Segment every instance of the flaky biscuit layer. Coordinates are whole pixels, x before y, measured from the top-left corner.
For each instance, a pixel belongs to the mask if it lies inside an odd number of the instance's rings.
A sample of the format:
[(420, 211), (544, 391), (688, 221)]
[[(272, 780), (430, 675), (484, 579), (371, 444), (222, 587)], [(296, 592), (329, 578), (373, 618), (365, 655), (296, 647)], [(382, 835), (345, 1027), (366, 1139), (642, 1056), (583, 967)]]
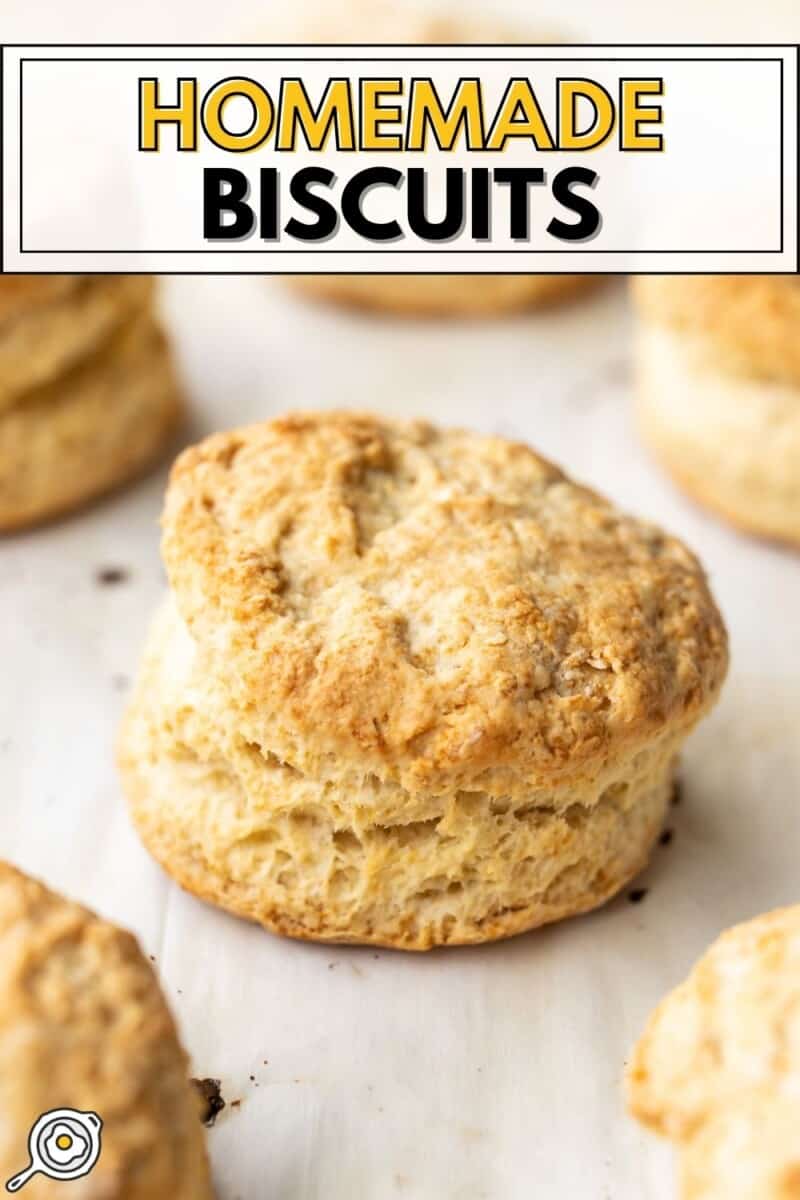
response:
[(115, 336), (103, 351), (29, 396), (24, 403), (0, 414), (0, 530), (11, 530), (42, 521), (77, 506), (132, 478), (164, 449), (177, 426), (183, 406), (167, 343), (152, 319), (143, 315)]
[(370, 773), (413, 794), (476, 790), (525, 800), (538, 787), (591, 781), (619, 755), (631, 756), (667, 734), (684, 732), (716, 697), (728, 662), (725, 631), (698, 562), (677, 540), (622, 514), (521, 443), (350, 413), (306, 413), (212, 437), (181, 455), (173, 469), (164, 515), (164, 555), (176, 602), (213, 674), (223, 681), (243, 737), (307, 775), (348, 788)]
[(24, 1188), (31, 1200), (50, 1200), (62, 1191), (84, 1200), (211, 1200), (212, 1192), (197, 1097), (188, 1080), (188, 1062), (156, 979), (133, 936), (61, 897), (6, 864), (0, 863), (0, 1061), (3, 1083), (2, 1115), (0, 1119), (0, 1172), (5, 1180), (26, 1166), (28, 1132), (41, 1113), (63, 1107), (96, 1112), (103, 1122), (100, 1158), (90, 1174), (78, 1181), (57, 1183), (36, 1175)]
[(644, 437), (677, 480), (694, 497), (745, 530), (800, 545), (800, 386), (724, 373), (707, 356), (705, 342), (648, 321), (639, 330), (637, 354), (639, 420)]
[(300, 938), (380, 944), (410, 950), (499, 939), (598, 906), (624, 885), (644, 864), (661, 826), (671, 791), (673, 765), (680, 737), (657, 738), (647, 750), (611, 763), (591, 784), (531, 791), (522, 799), (463, 790), (446, 795), (410, 794), (367, 773), (346, 788), (305, 775), (243, 738), (223, 687), (210, 674), (170, 601), (155, 622), (136, 693), (125, 721), (120, 747), (120, 763), (134, 821), (149, 850), (185, 888), (273, 931)]
[(627, 1075), (629, 1103), (634, 1114), (648, 1126), (676, 1141), (681, 1148), (683, 1200), (796, 1200), (800, 1195), (800, 1148), (797, 1137), (797, 1116), (800, 1087), (800, 907), (775, 911), (724, 933), (700, 961), (691, 974), (657, 1009), (634, 1053)]

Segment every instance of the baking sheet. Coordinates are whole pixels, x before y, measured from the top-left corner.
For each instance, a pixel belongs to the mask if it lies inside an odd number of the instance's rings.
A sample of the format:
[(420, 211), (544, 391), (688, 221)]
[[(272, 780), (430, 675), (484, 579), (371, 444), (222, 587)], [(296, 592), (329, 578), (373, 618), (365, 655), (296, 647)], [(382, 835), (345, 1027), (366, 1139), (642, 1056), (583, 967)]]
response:
[[(130, 830), (113, 765), (113, 739), (149, 617), (164, 588), (156, 525), (166, 470), (68, 521), (0, 542), (0, 845), (4, 856), (136, 931), (156, 964), (198, 1074), (220, 1077), (228, 1106), (208, 1138), (221, 1200), (479, 1200), (666, 1200), (674, 1195), (671, 1152), (625, 1117), (619, 1088), (624, 1059), (651, 1008), (725, 925), (798, 898), (797, 861), (800, 803), (800, 557), (738, 536), (683, 500), (639, 447), (631, 415), (631, 328), (624, 285), (618, 282), (563, 310), (479, 324), (399, 322), (311, 306), (278, 280), (185, 278), (164, 281), (164, 309), (178, 347), (194, 409), (190, 437), (295, 407), (347, 405), (456, 423), (526, 439), (616, 500), (684, 537), (703, 556), (730, 629), (734, 664), (720, 706), (693, 737), (684, 759), (684, 802), (670, 813), (673, 842), (658, 849), (640, 884), (648, 895), (636, 906), (624, 895), (598, 913), (493, 946), (411, 956), (369, 949), (320, 947), (280, 940), (183, 895), (151, 862)], [(122, 568), (124, 580), (104, 585), (97, 575), (105, 568)]]

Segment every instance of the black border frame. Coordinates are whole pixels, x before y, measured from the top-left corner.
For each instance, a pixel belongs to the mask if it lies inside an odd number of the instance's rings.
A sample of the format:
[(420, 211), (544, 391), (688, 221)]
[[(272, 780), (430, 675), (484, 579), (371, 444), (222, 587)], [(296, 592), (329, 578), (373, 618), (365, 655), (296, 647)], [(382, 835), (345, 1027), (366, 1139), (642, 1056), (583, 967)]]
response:
[[(45, 254), (70, 255), (144, 254), (267, 255), (319, 253), (317, 249), (255, 250), (208, 249), (198, 250), (25, 250), (23, 244), (23, 161), (22, 140), (23, 75), (25, 62), (133, 62), (228, 61), (218, 56), (183, 59), (166, 56), (143, 59), (135, 57), (73, 57), (44, 56), (34, 59), (20, 58), (19, 135), (20, 163), (19, 194), (19, 253), (24, 255)], [(676, 62), (741, 62), (754, 61), (780, 64), (780, 249), (708, 251), (715, 254), (783, 254), (785, 247), (785, 96), (783, 58), (757, 58), (734, 56), (710, 58), (663, 57), (651, 60), (638, 56), (637, 61)], [(4, 49), (62, 49), (92, 47), (98, 49), (220, 49), (217, 43), (6, 43), (0, 44), (0, 131), (3, 127)], [(798, 202), (795, 265), (794, 271), (752, 272), (746, 273), (783, 275), (800, 273), (800, 43), (771, 43), (763, 43), (765, 49), (795, 50), (797, 72), (797, 132)], [(309, 43), (229, 44), (231, 50), (289, 49), (328, 50), (339, 46), (409, 51), (409, 44), (340, 42), (322, 45)], [(25, 274), (21, 271), (5, 272), (4, 255), (4, 146), (0, 138), (0, 273)], [(571, 43), (568, 49), (641, 49), (642, 43)], [(684, 43), (658, 43), (648, 49), (704, 49), (708, 44)], [(248, 275), (260, 272), (170, 271), (163, 274), (203, 276), (213, 274)], [(593, 55), (583, 58), (572, 55), (565, 62), (621, 62), (627, 60)], [(718, 43), (714, 47), (725, 50), (757, 48), (760, 43)], [(433, 57), (421, 58), (405, 54), (396, 58), (401, 62), (434, 62), (451, 61)], [(637, 254), (634, 250), (580, 250), (581, 254)], [(463, 254), (508, 254), (507, 250), (472, 249), (458, 251)], [(392, 255), (441, 253), (438, 249), (425, 250), (395, 250)], [(267, 62), (294, 61), (295, 57), (252, 57), (252, 61)], [(374, 254), (374, 250), (351, 250), (326, 250), (327, 254)], [(525, 43), (518, 49), (553, 49), (553, 43)], [(270, 275), (315, 275), (318, 271), (269, 271)], [(704, 253), (673, 249), (647, 252), (660, 255)], [(656, 272), (610, 271), (604, 273), (617, 276), (652, 274)], [(518, 252), (524, 254), (560, 254), (564, 251), (539, 249)], [(465, 271), (449, 272), (440, 271), (435, 274), (470, 276), (485, 273)], [(383, 271), (378, 274), (415, 276), (426, 272)], [(505, 58), (475, 59), (471, 61), (519, 61), (520, 54)], [(512, 49), (505, 43), (483, 43), (490, 49)], [(339, 58), (343, 62), (367, 61), (371, 56)], [(703, 274), (709, 272), (659, 271), (666, 274)], [(332, 56), (316, 53), (315, 61), (325, 62)], [(536, 271), (543, 275), (557, 275), (564, 272)], [(435, 44), (421, 43), (422, 48), (437, 49)], [(457, 48), (469, 51), (474, 46), (458, 44)], [(124, 274), (153, 274), (145, 271), (129, 271)], [(531, 272), (521, 270), (502, 274), (527, 274)], [(118, 272), (99, 271), (90, 273), (109, 274)], [(356, 275), (368, 272), (339, 272)], [(69, 272), (47, 272), (55, 275)], [(716, 274), (737, 274), (730, 271)]]

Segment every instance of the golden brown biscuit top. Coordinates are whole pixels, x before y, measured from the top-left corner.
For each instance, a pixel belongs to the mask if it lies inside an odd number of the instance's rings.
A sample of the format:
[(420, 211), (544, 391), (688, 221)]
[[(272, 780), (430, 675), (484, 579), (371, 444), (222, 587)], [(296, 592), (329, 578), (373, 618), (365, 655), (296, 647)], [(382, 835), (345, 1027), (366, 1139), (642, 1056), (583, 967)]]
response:
[(32, 310), (65, 298), (80, 287), (84, 277), (73, 275), (0, 275), (0, 324), (17, 319)]
[(796, 276), (652, 276), (638, 278), (633, 285), (639, 309), (646, 319), (668, 326), (681, 333), (697, 335), (707, 341), (721, 367), (765, 378), (800, 383), (800, 278)]
[[(210, 1197), (196, 1094), (188, 1084), (186, 1059), (178, 1043), (175, 1027), (149, 964), (144, 959), (133, 936), (58, 895), (4, 863), (0, 863), (0, 1062), (4, 1084), (3, 1121), (0, 1125), (0, 1164), (9, 1173), (23, 1168), (28, 1129), (41, 1113), (60, 1106), (98, 1112), (103, 1122), (101, 1157), (80, 1194), (105, 1200), (165, 1200), (169, 1197)], [(50, 1195), (45, 1186), (41, 1194), (32, 1182), (31, 1195)]]
[[(776, 911), (725, 932), (700, 961), (687, 980), (672, 993), (656, 1011), (635, 1052), (627, 1076), (632, 1111), (654, 1129), (680, 1141), (699, 1139), (698, 1148), (708, 1160), (707, 1175), (749, 1178), (746, 1156), (763, 1157), (765, 1177), (770, 1177), (770, 1160), (777, 1169), (768, 1189), (728, 1186), (696, 1191), (698, 1195), (796, 1197), (800, 1183), (800, 1153), (797, 1149), (797, 1099), (800, 1086), (800, 906)], [(784, 1116), (792, 1113), (792, 1140), (785, 1139)], [(794, 1169), (784, 1176), (782, 1161), (794, 1157)], [(735, 1133), (747, 1153), (737, 1157)], [(767, 1136), (773, 1124), (775, 1137)]]
[(617, 510), (524, 445), (497, 438), (350, 413), (306, 413), (210, 437), (182, 454), (173, 469), (164, 516), (164, 555), (177, 603), (212, 671), (223, 680), (238, 708), (245, 736), (297, 766), (328, 755), (414, 787), (456, 787), (493, 769), (523, 774), (526, 785), (541, 776), (572, 775), (626, 743), (639, 744), (670, 723), (691, 720), (716, 694), (726, 667), (726, 634), (698, 562), (679, 542)]

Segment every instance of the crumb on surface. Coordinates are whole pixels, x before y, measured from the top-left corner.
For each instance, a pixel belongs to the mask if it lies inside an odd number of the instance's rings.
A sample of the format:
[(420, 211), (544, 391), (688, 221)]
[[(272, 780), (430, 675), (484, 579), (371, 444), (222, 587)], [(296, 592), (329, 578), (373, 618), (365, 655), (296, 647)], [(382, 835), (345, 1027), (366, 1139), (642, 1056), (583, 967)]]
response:
[(204, 1103), (204, 1108), (201, 1114), (201, 1119), (204, 1125), (209, 1128), (213, 1126), (219, 1113), (227, 1106), (221, 1092), (221, 1081), (207, 1076), (206, 1078), (193, 1078), (189, 1080), (199, 1093)]
[(129, 570), (120, 566), (106, 566), (97, 569), (95, 577), (98, 584), (102, 586), (112, 586), (126, 582), (130, 576)]
[(645, 888), (638, 888), (629, 892), (628, 897), (630, 903), (637, 904), (642, 902), (647, 895), (649, 889)]
[(659, 844), (663, 846), (667, 846), (673, 841), (674, 833), (672, 829), (665, 829), (660, 836), (659, 840)]

